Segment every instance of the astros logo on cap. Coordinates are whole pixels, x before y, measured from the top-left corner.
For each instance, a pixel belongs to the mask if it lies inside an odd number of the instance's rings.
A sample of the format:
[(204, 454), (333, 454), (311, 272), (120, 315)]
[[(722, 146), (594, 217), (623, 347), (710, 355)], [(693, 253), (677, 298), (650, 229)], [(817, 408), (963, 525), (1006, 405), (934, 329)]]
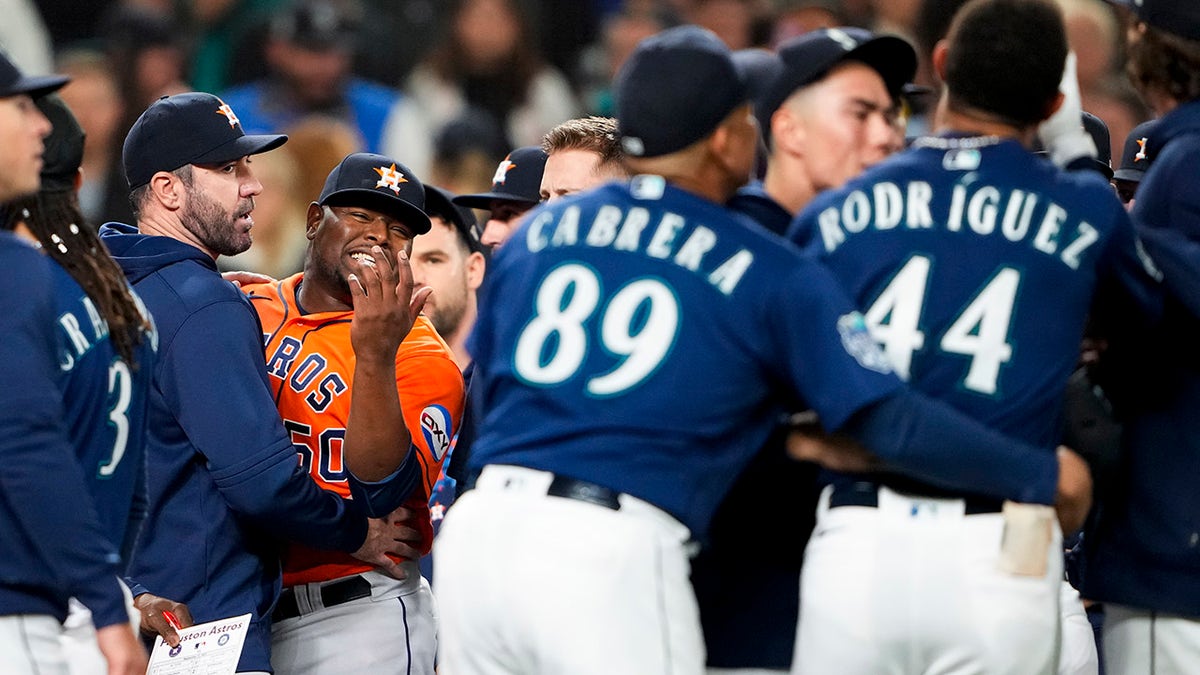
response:
[(1135, 162), (1147, 159), (1146, 150), (1147, 137), (1143, 137), (1136, 141), (1139, 147), (1139, 151), (1135, 154), (1134, 159)]
[(397, 171), (394, 163), (389, 167), (377, 167), (373, 169), (380, 177), (379, 181), (374, 186), (390, 189), (399, 196), (400, 190), (400, 183), (408, 182), (401, 172)]
[(508, 171), (516, 166), (516, 164), (512, 163), (507, 156), (499, 165), (493, 177), (493, 183), (502, 184), (505, 182)]
[(222, 105), (218, 108), (216, 112), (226, 117), (231, 127), (235, 127), (239, 122), (239, 120), (229, 105), (222, 102)]

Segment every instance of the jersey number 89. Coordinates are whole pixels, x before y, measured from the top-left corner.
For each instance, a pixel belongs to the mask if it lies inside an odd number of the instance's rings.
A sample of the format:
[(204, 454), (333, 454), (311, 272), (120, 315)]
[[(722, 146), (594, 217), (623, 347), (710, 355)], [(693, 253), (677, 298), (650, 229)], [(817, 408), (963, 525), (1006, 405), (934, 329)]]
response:
[[(592, 340), (585, 326), (596, 313), (602, 302), (601, 282), (595, 272), (584, 264), (570, 263), (554, 268), (541, 282), (535, 298), (535, 315), (524, 327), (516, 343), (514, 365), (517, 376), (536, 387), (557, 385), (575, 376), (587, 359)], [(584, 387), (588, 394), (600, 397), (618, 395), (638, 385), (657, 370), (673, 346), (678, 333), (680, 312), (678, 299), (670, 287), (657, 278), (640, 278), (625, 284), (600, 309), (598, 341), (605, 351), (619, 360), (609, 371), (589, 377)]]

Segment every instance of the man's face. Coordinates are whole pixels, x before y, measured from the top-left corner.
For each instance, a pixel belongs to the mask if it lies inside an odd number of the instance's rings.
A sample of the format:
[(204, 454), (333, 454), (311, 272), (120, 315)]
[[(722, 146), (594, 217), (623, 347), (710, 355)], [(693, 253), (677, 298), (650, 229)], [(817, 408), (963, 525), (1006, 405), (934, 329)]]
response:
[(601, 164), (601, 156), (593, 151), (581, 149), (563, 149), (550, 153), (545, 165), (540, 186), (540, 196), (543, 201), (553, 201), (567, 195), (587, 190), (624, 175), (619, 166), (605, 166)]
[(416, 237), (413, 241), (410, 259), (414, 282), (417, 287), (428, 286), (435, 290), (424, 305), (424, 312), (439, 333), (445, 337), (453, 335), (460, 327), (471, 296), (479, 285), (482, 275), (477, 273), (475, 267), (482, 265), (482, 254), (465, 250), (453, 225), (435, 216), (431, 216), (432, 227), (429, 232)]
[(40, 185), (40, 172), (42, 168), (43, 138), (50, 133), (51, 125), (28, 95), (18, 95), (0, 99), (0, 202), (37, 192)]
[(215, 166), (192, 165), (191, 183), (186, 182), (186, 198), (181, 211), (182, 222), (211, 254), (231, 256), (245, 251), (251, 246), (253, 221), (251, 214), (254, 208), (254, 197), (262, 192), (262, 186), (251, 170), (249, 156)]
[(318, 109), (335, 104), (341, 100), (343, 87), (351, 65), (351, 58), (348, 50), (337, 45), (319, 49), (312, 49), (285, 42), (273, 43), (268, 53), (272, 65), (303, 106), (312, 109)]
[(348, 278), (351, 273), (361, 277), (364, 267), (382, 265), (383, 261), (376, 261), (373, 247), (379, 246), (383, 255), (394, 258), (398, 251), (411, 252), (414, 229), (409, 225), (391, 216), (369, 208), (354, 206), (320, 206), (312, 203), (309, 208), (306, 234), (311, 243), (305, 267), (305, 282), (319, 285), (322, 293), (339, 300), (349, 309), (353, 305)]
[(824, 79), (810, 85), (791, 97), (784, 105), (795, 121), (794, 133), (800, 134), (798, 144), (805, 168), (815, 192), (838, 188), (870, 166), (888, 156), (897, 146), (896, 116), (898, 111), (881, 77), (874, 69), (856, 61), (837, 65)]
[(492, 249), (499, 248), (509, 237), (515, 228), (521, 216), (532, 208), (534, 204), (504, 200), (492, 200), (490, 207), (490, 216), (486, 223), (480, 239), (483, 245)]

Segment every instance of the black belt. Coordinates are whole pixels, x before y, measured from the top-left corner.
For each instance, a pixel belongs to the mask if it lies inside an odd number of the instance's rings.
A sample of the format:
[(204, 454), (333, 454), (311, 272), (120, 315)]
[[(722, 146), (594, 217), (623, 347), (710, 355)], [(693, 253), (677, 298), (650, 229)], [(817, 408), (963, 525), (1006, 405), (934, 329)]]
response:
[[(326, 608), (335, 606), (371, 595), (371, 583), (359, 574), (351, 577), (324, 585), (319, 589), (323, 605)], [(272, 621), (280, 621), (301, 616), (301, 612), (296, 597), (294, 588), (284, 588), (272, 614)]]
[[(878, 490), (880, 486), (874, 483), (862, 482), (836, 484), (831, 493), (829, 501), (829, 508), (834, 508), (846, 506), (854, 506), (874, 508), (878, 508)], [(960, 499), (965, 502), (965, 515), (972, 515), (997, 513), (1002, 510), (1003, 500), (986, 497), (973, 496), (957, 497), (952, 495), (930, 496), (907, 493), (895, 491), (903, 496), (914, 498), (955, 499)]]
[(577, 500), (613, 510), (620, 510), (619, 493), (609, 488), (584, 481), (556, 475), (551, 482), (546, 495)]

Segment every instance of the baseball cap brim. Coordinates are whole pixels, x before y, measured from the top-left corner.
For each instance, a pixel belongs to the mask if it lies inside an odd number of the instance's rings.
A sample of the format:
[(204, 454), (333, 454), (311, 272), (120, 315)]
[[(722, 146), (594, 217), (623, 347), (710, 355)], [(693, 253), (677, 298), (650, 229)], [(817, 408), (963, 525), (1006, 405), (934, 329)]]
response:
[(190, 164), (220, 164), (252, 155), (259, 154), (278, 148), (288, 141), (288, 135), (244, 135), (235, 138), (192, 159)]
[(401, 199), (393, 197), (376, 190), (357, 188), (349, 188), (334, 192), (319, 203), (325, 206), (361, 206), (391, 216), (411, 227), (416, 235), (428, 233), (431, 228), (431, 223), (426, 213), (415, 205)]
[(493, 200), (497, 200), (515, 202), (532, 206), (537, 204), (540, 200), (532, 200), (516, 194), (493, 191), (494, 192), (463, 195), (456, 196), (452, 200), (453, 204), (485, 210), (489, 209)]
[(21, 94), (27, 94), (32, 97), (36, 98), (56, 91), (65, 85), (71, 79), (67, 76), (55, 75), (47, 76), (25, 76), (21, 77), (2, 90), (0, 90), (0, 98), (5, 98)]
[(1118, 180), (1122, 180), (1134, 182), (1139, 182), (1144, 178), (1144, 170), (1120, 168), (1113, 173), (1112, 178)]

